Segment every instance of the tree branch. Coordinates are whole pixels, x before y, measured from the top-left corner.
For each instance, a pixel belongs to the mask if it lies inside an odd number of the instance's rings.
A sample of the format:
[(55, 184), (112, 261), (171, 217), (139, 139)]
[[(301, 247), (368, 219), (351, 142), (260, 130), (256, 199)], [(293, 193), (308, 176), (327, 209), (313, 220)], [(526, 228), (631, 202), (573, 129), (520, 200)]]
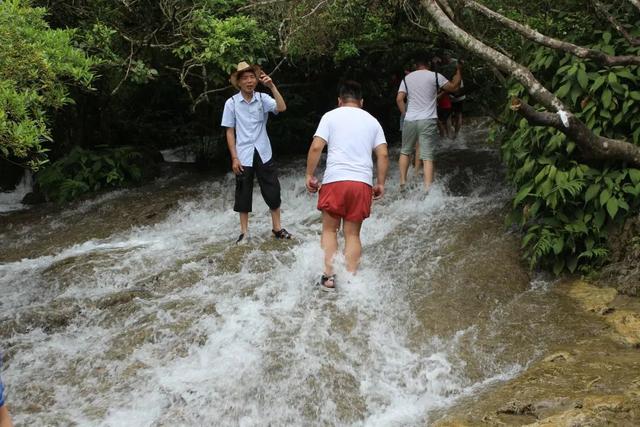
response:
[(636, 46), (640, 45), (640, 38), (636, 37), (632, 37), (626, 29), (609, 13), (601, 2), (597, 0), (593, 0), (592, 2), (597, 12), (602, 16), (623, 36), (631, 45)]
[(640, 11), (640, 0), (629, 0), (636, 8)]
[(611, 139), (595, 135), (590, 129), (574, 116), (568, 116), (569, 126), (565, 126), (560, 115), (536, 110), (532, 106), (517, 98), (513, 98), (511, 105), (511, 109), (519, 114), (527, 120), (530, 124), (544, 126), (552, 127), (560, 131), (577, 143), (581, 150), (587, 157), (601, 159), (625, 161), (635, 166), (640, 166), (640, 147), (624, 141)]
[[(481, 57), (502, 71), (510, 74), (526, 88), (532, 97), (546, 108), (559, 114), (553, 114), (546, 112), (542, 115), (530, 114), (531, 120), (538, 120), (538, 124), (552, 126), (561, 130), (570, 137), (589, 154), (603, 159), (624, 160), (640, 166), (640, 148), (628, 142), (620, 140), (614, 140), (597, 136), (583, 123), (570, 112), (557, 97), (536, 80), (530, 70), (476, 39), (454, 24), (446, 15), (434, 0), (421, 0), (421, 3), (443, 32), (460, 45)], [(525, 114), (536, 110), (532, 108), (528, 110), (523, 102), (519, 102), (518, 110), (522, 110)]]
[(465, 5), (481, 13), (487, 17), (517, 32), (527, 39), (544, 46), (557, 50), (567, 52), (577, 57), (585, 59), (590, 59), (609, 66), (620, 65), (640, 65), (640, 56), (634, 55), (612, 56), (604, 53), (600, 51), (583, 47), (546, 36), (530, 28), (508, 18), (482, 5), (473, 0), (463, 0)]

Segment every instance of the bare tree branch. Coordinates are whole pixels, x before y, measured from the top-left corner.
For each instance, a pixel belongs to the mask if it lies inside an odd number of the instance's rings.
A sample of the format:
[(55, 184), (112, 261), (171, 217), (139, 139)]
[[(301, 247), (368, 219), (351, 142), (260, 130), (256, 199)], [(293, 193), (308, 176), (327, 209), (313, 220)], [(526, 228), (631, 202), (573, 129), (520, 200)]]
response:
[(640, 11), (640, 0), (629, 0), (636, 8)]
[(453, 20), (455, 19), (455, 15), (453, 11), (453, 10), (449, 4), (448, 0), (438, 0), (438, 2), (440, 6), (450, 19)]
[[(593, 155), (602, 159), (621, 160), (629, 161), (635, 165), (640, 165), (640, 148), (626, 141), (609, 139), (597, 136), (583, 123), (569, 111), (557, 97), (536, 80), (529, 69), (514, 61), (492, 48), (486, 45), (455, 25), (446, 15), (434, 0), (421, 0), (422, 5), (436, 22), (442, 31), (463, 47), (478, 55), (504, 72), (508, 73), (520, 82), (529, 92), (532, 97), (546, 108), (558, 114), (546, 113), (542, 116), (530, 114), (531, 120), (539, 120), (537, 123), (556, 127), (572, 138), (588, 155)], [(517, 110), (522, 110), (521, 114), (530, 113), (533, 108), (529, 110), (519, 101)]]
[(601, 2), (597, 0), (593, 0), (592, 2), (597, 12), (606, 19), (630, 44), (636, 46), (640, 45), (640, 38), (636, 37), (632, 37), (626, 29), (610, 14), (608, 12), (605, 7)]
[(463, 0), (465, 5), (517, 32), (526, 38), (541, 45), (557, 50), (567, 52), (579, 58), (590, 59), (594, 60), (604, 65), (640, 65), (640, 56), (634, 55), (612, 56), (604, 53), (600, 51), (583, 47), (546, 36), (530, 28), (512, 20), (472, 0)]
[(516, 62), (510, 58), (481, 42), (457, 26), (447, 17), (434, 0), (421, 0), (422, 5), (436, 22), (442, 31), (444, 32), (460, 45), (478, 55), (504, 72), (508, 73), (514, 77), (525, 86), (533, 98), (548, 109), (554, 111), (567, 111), (567, 108), (562, 101), (537, 81), (529, 69)]
[(569, 117), (569, 128), (563, 124), (561, 117), (557, 114), (539, 111), (520, 99), (514, 98), (511, 105), (511, 109), (517, 112), (526, 119), (530, 124), (552, 127), (559, 130), (578, 144), (585, 156), (593, 158), (625, 161), (635, 166), (640, 166), (640, 147), (634, 145), (623, 141), (611, 139), (595, 135), (590, 129), (574, 116)]

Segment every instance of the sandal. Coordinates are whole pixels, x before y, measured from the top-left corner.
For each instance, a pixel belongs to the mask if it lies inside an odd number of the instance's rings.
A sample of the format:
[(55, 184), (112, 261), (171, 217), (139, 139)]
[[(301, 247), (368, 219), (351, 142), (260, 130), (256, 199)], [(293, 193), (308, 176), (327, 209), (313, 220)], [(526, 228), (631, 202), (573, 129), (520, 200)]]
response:
[(292, 236), (286, 229), (282, 228), (278, 231), (276, 231), (272, 229), (272, 233), (273, 233), (275, 238), (278, 239), (291, 239)]
[(336, 281), (336, 274), (328, 275), (323, 274), (318, 284), (319, 284), (321, 290), (330, 292), (335, 291)]

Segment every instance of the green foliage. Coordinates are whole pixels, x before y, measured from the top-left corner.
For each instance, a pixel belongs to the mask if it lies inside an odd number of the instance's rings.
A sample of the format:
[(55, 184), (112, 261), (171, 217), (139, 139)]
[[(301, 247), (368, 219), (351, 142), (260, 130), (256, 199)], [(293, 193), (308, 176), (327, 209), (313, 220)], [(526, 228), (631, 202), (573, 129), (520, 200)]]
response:
[(0, 1), (0, 44), (2, 51), (0, 58), (0, 157), (13, 157), (28, 163), (31, 168), (36, 169), (44, 162), (46, 149), (44, 143), (51, 140), (48, 122), (49, 112), (73, 101), (68, 96), (67, 87), (73, 81), (88, 88), (93, 77), (90, 69), (93, 63), (83, 52), (73, 46), (72, 39), (74, 32), (70, 30), (51, 30), (44, 20), (45, 9), (30, 7), (26, 1), (16, 0)]
[[(565, 271), (587, 271), (604, 263), (608, 253), (607, 238), (611, 230), (640, 208), (640, 170), (619, 164), (588, 161), (588, 153), (580, 153), (575, 144), (555, 129), (532, 126), (512, 113), (505, 113), (510, 119), (504, 130), (508, 135), (502, 146), (503, 157), (509, 168), (510, 176), (518, 191), (514, 199), (510, 221), (521, 226), (524, 232), (522, 246), (531, 267), (540, 266), (559, 274)], [(573, 56), (538, 47), (530, 49), (529, 65), (532, 71), (548, 80), (548, 86), (596, 134), (640, 144), (640, 93), (638, 89), (640, 78), (640, 67), (601, 67), (594, 63), (581, 60)], [(591, 46), (608, 53), (631, 53), (635, 50), (628, 47), (623, 39), (613, 37), (610, 32), (596, 32), (592, 35), (597, 38)], [(522, 86), (514, 83), (509, 90), (512, 95), (529, 99)]]
[(60, 203), (75, 199), (88, 192), (95, 192), (103, 189), (119, 187), (132, 182), (139, 182), (143, 175), (142, 167), (143, 155), (131, 147), (102, 147), (99, 151), (82, 149), (76, 146), (66, 157), (50, 164), (36, 175), (36, 181), (49, 199)]

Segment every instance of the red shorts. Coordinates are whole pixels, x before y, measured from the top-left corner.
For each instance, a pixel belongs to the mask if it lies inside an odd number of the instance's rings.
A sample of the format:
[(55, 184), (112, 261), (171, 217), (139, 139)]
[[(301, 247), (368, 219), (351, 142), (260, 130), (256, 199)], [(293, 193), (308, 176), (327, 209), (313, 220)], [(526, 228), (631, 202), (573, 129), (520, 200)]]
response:
[(357, 181), (338, 181), (322, 185), (319, 192), (319, 197), (317, 207), (318, 209), (326, 212), (335, 217), (339, 217), (352, 222), (361, 222), (370, 215), (373, 194), (371, 186), (365, 183)]

